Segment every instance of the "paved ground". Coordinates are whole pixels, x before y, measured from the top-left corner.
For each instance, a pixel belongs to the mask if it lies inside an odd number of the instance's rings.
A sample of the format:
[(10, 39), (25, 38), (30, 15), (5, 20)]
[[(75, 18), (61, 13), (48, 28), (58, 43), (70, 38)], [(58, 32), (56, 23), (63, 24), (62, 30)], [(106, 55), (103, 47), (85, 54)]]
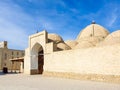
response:
[(101, 82), (84, 81), (76, 80), (68, 79), (56, 78), (48, 77), (44, 77), (39, 75), (35, 75), (29, 76), (31, 75), (15, 74), (4, 74), (6, 75), (0, 74), (0, 90), (120, 90), (120, 84), (103, 83)]

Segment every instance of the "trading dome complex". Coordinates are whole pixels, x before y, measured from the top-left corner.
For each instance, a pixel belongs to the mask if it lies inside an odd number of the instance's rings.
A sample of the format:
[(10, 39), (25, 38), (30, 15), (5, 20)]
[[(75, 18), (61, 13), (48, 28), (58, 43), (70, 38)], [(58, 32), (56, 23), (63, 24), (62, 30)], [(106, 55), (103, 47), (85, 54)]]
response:
[(91, 24), (87, 26), (82, 30), (80, 32), (75, 40), (70, 40), (64, 41), (61, 36), (60, 36), (56, 34), (50, 34), (46, 31), (43, 31), (30, 36), (29, 39), (29, 45), (27, 49), (25, 50), (24, 65), (24, 73), (29, 74), (42, 74), (47, 75), (67, 77), (78, 78), (82, 75), (86, 75), (87, 78), (92, 79), (99, 79), (104, 80), (109, 79), (108, 76), (111, 77), (119, 77), (120, 75), (120, 30), (113, 32), (110, 34), (108, 30), (102, 26), (97, 24), (93, 21)]

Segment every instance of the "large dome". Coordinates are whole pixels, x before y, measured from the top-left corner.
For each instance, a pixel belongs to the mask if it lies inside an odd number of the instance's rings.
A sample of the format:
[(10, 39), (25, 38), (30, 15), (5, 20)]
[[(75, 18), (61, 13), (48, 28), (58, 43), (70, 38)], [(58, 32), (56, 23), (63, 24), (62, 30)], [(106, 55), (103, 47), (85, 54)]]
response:
[(92, 37), (97, 37), (100, 38), (98, 37), (102, 38), (100, 37), (104, 38), (109, 34), (108, 30), (107, 30), (103, 27), (97, 24), (94, 23), (89, 25), (81, 31), (77, 38), (77, 40), (80, 40), (81, 38)]
[(48, 34), (48, 42), (52, 42), (51, 41), (56, 43), (63, 42), (63, 40), (59, 35), (55, 34), (51, 33), (53, 34)]
[(118, 30), (108, 35), (103, 42), (99, 43), (98, 46), (113, 45), (116, 44), (120, 44), (120, 30)]

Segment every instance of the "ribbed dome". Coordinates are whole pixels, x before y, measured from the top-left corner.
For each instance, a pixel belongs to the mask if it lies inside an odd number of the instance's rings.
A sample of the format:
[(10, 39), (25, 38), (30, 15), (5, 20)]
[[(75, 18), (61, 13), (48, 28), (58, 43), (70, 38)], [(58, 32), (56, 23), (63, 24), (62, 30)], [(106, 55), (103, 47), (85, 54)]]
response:
[(95, 37), (99, 37), (98, 38), (100, 37), (105, 38), (109, 33), (105, 28), (97, 24), (91, 24), (89, 25), (81, 31), (77, 38), (77, 40), (82, 39), (80, 38), (93, 37), (91, 36)]
[(67, 50), (71, 49), (68, 45), (63, 42), (57, 44), (57, 49), (60, 50)]
[(72, 48), (73, 48), (79, 43), (76, 41), (72, 40), (69, 40), (65, 41), (66, 44)]
[(63, 40), (59, 35), (55, 34), (48, 34), (48, 42), (51, 42), (52, 41), (56, 43), (63, 42)]
[(80, 43), (78, 44), (73, 48), (76, 49), (80, 49), (93, 47), (96, 46), (94, 44), (88, 41), (80, 41), (82, 42), (78, 42)]
[(120, 30), (118, 30), (110, 34), (106, 37), (104, 41), (97, 45), (99, 46), (112, 45), (116, 44), (120, 44)]

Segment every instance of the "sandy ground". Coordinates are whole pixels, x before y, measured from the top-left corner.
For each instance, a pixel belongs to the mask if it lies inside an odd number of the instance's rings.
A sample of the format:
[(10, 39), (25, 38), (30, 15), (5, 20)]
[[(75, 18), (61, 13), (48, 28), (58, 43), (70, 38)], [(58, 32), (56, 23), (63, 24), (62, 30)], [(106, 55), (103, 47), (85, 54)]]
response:
[(67, 79), (59, 78), (47, 77), (39, 75), (32, 75), (16, 74), (4, 74), (6, 75), (0, 74), (0, 90), (120, 90), (120, 84), (107, 83), (99, 82), (85, 81), (77, 80)]

